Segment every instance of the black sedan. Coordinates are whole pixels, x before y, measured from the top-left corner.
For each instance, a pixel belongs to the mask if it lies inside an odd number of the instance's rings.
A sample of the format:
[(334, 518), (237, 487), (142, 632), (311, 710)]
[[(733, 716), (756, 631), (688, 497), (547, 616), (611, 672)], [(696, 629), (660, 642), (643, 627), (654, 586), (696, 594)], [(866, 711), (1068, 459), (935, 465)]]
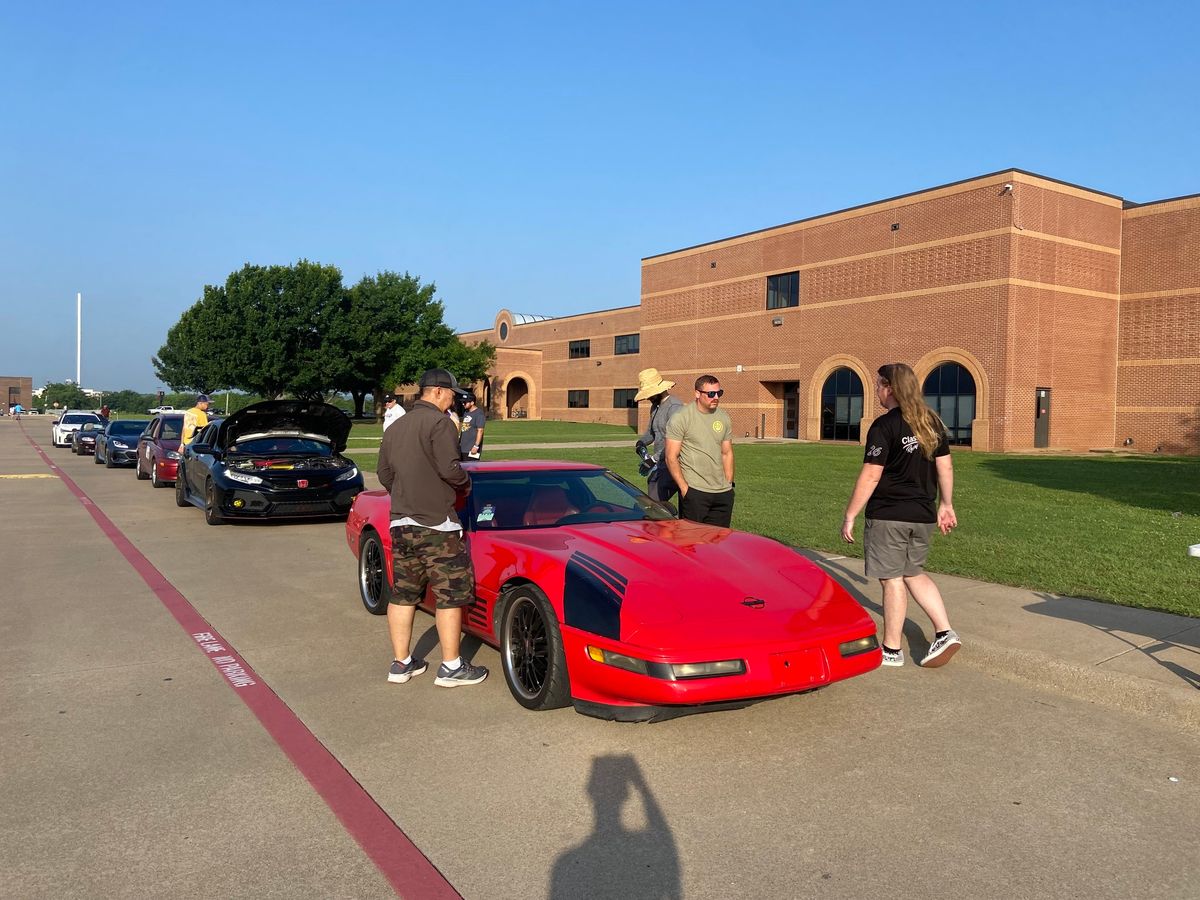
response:
[(356, 464), (342, 455), (353, 423), (337, 408), (326, 403), (297, 400), (272, 400), (255, 403), (218, 422), (208, 424), (182, 451), (175, 483), (178, 506), (194, 505), (204, 510), (207, 523), (215, 525), (232, 518), (346, 517), (356, 495), (364, 489), (364, 479)]
[(102, 420), (98, 422), (87, 422), (70, 435), (72, 453), (79, 455), (89, 455), (94, 454), (97, 444), (98, 436), (102, 434), (107, 424), (107, 420)]
[(138, 440), (148, 424), (149, 420), (121, 420), (110, 422), (96, 439), (94, 460), (96, 464), (104, 464), (107, 468), (136, 465)]

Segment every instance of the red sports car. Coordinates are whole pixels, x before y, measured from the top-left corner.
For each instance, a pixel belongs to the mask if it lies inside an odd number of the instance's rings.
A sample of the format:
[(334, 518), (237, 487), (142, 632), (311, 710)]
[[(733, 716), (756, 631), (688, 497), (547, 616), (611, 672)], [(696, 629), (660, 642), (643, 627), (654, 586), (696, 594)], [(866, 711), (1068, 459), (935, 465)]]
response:
[[(464, 630), (499, 648), (506, 683), (521, 706), (539, 711), (573, 704), (578, 711), (608, 719), (645, 721), (716, 706), (740, 706), (758, 698), (810, 690), (875, 669), (882, 663), (874, 623), (861, 606), (821, 569), (785, 545), (757, 535), (686, 521), (604, 467), (564, 461), (466, 462), (474, 487), (460, 510), (474, 566), (476, 602), (464, 610)], [(358, 494), (347, 523), (347, 540), (357, 558), (361, 599), (370, 613), (385, 614), (392, 580), (388, 495), (377, 489)]]

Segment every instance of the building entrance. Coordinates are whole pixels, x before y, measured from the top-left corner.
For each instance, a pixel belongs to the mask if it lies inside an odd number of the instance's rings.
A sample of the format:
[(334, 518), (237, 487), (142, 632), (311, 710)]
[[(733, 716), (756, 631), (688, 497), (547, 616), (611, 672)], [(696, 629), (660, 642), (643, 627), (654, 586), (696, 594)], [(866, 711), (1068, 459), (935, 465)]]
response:
[(783, 422), (783, 438), (798, 439), (799, 411), (799, 382), (784, 382), (783, 387), (784, 413)]
[(1035, 423), (1034, 444), (1035, 448), (1049, 448), (1051, 400), (1051, 388), (1037, 387), (1036, 392)]

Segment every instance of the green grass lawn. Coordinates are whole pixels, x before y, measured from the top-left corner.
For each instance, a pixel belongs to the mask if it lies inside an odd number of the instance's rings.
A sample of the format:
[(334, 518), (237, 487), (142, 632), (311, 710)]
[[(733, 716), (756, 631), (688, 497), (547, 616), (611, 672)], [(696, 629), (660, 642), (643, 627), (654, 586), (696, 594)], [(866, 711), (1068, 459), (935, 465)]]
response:
[[(961, 526), (949, 536), (935, 536), (929, 570), (1030, 589), (1200, 617), (1200, 560), (1186, 555), (1188, 545), (1200, 542), (1200, 459), (1108, 456), (1022, 456), (961, 452), (954, 455), (956, 475), (955, 506)], [(858, 447), (810, 444), (744, 445), (736, 447), (738, 489), (733, 525), (738, 528), (767, 535), (792, 545), (861, 556), (861, 515), (857, 543), (850, 547), (839, 539), (844, 505), (862, 461)], [(488, 459), (546, 458), (580, 460), (608, 466), (637, 485), (643, 484), (632, 448), (573, 448), (488, 453)], [(374, 470), (375, 457), (356, 457), (367, 470)]]

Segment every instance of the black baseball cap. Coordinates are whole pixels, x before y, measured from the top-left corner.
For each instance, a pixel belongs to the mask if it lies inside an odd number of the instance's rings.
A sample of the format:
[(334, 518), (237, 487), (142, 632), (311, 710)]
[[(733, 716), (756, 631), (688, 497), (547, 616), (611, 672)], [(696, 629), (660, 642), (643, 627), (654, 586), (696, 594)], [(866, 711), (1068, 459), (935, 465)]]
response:
[(211, 401), (210, 397), (206, 394), (199, 394), (196, 400), (196, 403), (210, 403)]
[(419, 383), (419, 388), (437, 387), (448, 388), (454, 391), (458, 391), (459, 387), (458, 383), (454, 376), (447, 370), (439, 368), (427, 370), (421, 377)]

